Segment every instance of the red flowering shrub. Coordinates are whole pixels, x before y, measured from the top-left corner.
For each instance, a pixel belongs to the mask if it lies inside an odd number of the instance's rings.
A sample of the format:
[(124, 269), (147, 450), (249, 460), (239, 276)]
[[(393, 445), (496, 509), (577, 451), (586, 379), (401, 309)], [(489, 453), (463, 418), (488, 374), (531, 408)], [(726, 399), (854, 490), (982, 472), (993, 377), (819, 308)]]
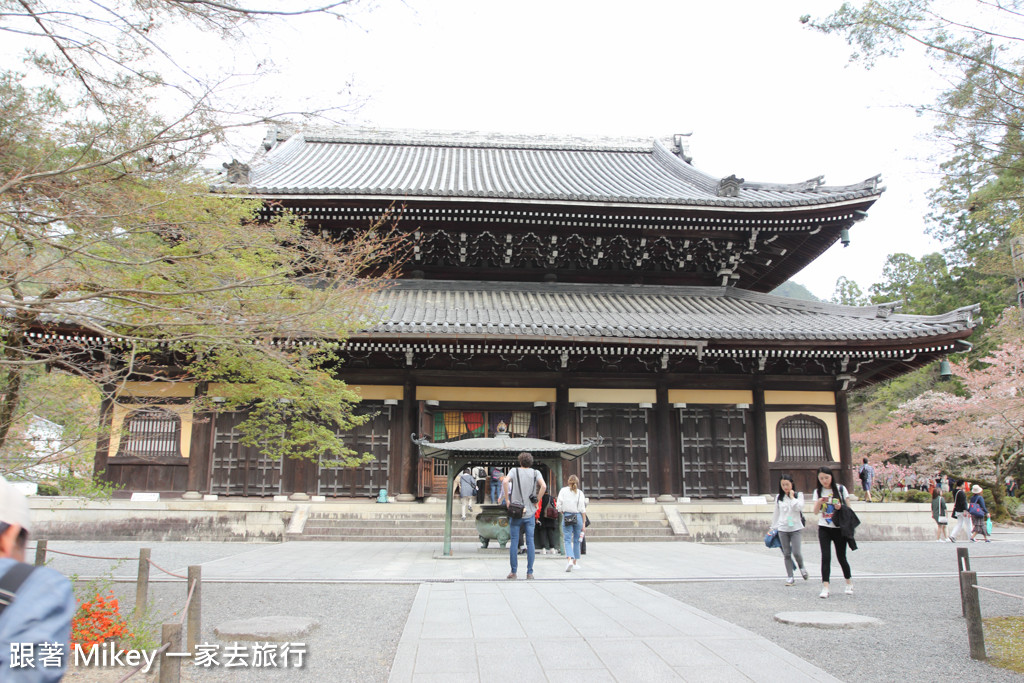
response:
[(93, 599), (80, 603), (72, 624), (71, 640), (73, 645), (78, 643), (88, 650), (92, 646), (113, 640), (117, 641), (133, 637), (133, 633), (129, 632), (127, 620), (120, 614), (118, 601), (111, 590), (106, 595), (96, 594)]

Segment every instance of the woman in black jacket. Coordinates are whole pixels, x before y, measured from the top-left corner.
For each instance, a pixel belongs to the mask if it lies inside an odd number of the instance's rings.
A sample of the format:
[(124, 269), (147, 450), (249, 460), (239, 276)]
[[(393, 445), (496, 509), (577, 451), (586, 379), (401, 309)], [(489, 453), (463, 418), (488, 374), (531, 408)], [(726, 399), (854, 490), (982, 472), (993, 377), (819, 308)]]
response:
[(815, 497), (812, 513), (820, 513), (818, 524), (818, 534), (821, 557), (822, 590), (819, 597), (828, 599), (830, 592), (831, 547), (835, 545), (836, 555), (846, 581), (845, 594), (853, 595), (852, 574), (846, 555), (848, 540), (834, 520), (835, 514), (846, 505), (848, 494), (846, 490), (833, 475), (833, 471), (827, 466), (818, 468), (818, 485), (815, 490)]
[(956, 542), (956, 536), (960, 530), (964, 530), (965, 534), (970, 532), (970, 516), (966, 513), (967, 507), (967, 496), (966, 492), (969, 488), (969, 483), (965, 482), (962, 483), (958, 482), (956, 486), (954, 495), (953, 516), (956, 521), (955, 525), (948, 535), (950, 542)]

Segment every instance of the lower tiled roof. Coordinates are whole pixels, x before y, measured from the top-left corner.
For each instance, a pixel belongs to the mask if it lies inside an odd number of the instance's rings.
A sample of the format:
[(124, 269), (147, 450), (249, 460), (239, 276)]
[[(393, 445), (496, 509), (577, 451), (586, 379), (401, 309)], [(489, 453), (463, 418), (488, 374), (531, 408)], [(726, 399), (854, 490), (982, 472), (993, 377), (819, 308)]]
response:
[(853, 307), (791, 299), (731, 288), (627, 285), (416, 280), (401, 280), (376, 295), (381, 317), (356, 338), (387, 336), (486, 338), (496, 340), (550, 340), (592, 342), (605, 341), (654, 343), (678, 340), (737, 340), (849, 342), (908, 341), (951, 336), (966, 336), (976, 323), (977, 304), (936, 316), (901, 315), (892, 312), (892, 306)]

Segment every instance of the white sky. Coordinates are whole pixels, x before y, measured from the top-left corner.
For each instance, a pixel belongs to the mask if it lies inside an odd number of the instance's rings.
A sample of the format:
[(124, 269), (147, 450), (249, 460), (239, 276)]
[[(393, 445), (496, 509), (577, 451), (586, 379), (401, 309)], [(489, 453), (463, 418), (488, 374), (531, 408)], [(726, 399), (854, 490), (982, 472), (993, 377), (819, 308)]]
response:
[(909, 54), (869, 70), (848, 63), (849, 48), (840, 37), (820, 34), (798, 23), (802, 14), (820, 15), (834, 4), (810, 0), (679, 2), (670, 0), (594, 1), (407, 0), (406, 4), (385, 3), (353, 24), (320, 20), (297, 21), (274, 30), (268, 50), (283, 79), (273, 79), (275, 92), (286, 103), (302, 91), (323, 93), (321, 104), (351, 80), (356, 95), (367, 98), (364, 106), (346, 121), (373, 126), (524, 133), (662, 137), (690, 131), (694, 165), (717, 176), (734, 174), (752, 181), (795, 182), (823, 174), (828, 184), (854, 183), (880, 172), (888, 189), (863, 222), (854, 227), (849, 248), (837, 245), (794, 278), (821, 298), (831, 298), (837, 276), (851, 277), (865, 290), (880, 278), (886, 255), (902, 251), (918, 256), (939, 248), (923, 234), (927, 189), (936, 182), (926, 139), (932, 123), (904, 105), (931, 102), (938, 82), (925, 61)]
[[(888, 189), (863, 222), (853, 227), (851, 247), (837, 245), (794, 278), (822, 299), (831, 298), (837, 276), (851, 277), (865, 290), (880, 278), (886, 255), (900, 251), (919, 256), (939, 248), (923, 234), (927, 190), (938, 181), (926, 136), (933, 124), (905, 105), (933, 102), (939, 82), (924, 59), (910, 53), (869, 70), (847, 63), (850, 50), (841, 37), (822, 35), (798, 23), (801, 14), (824, 15), (840, 0), (722, 0), (718, 2), (573, 0), (380, 0), (372, 12), (359, 11), (349, 23), (320, 17), (280, 20), (232, 46), (187, 37), (173, 45), (210, 72), (247, 71), (256, 60), (274, 69), (253, 88), (238, 91), (249, 99), (272, 95), (283, 108), (294, 110), (345, 105), (355, 97), (366, 102), (358, 111), (334, 117), (341, 122), (387, 128), (469, 130), (514, 133), (665, 137), (689, 131), (694, 165), (710, 174), (773, 182), (797, 182), (823, 174), (827, 184), (853, 184), (880, 172)], [(259, 130), (245, 143), (251, 151), (263, 137)]]

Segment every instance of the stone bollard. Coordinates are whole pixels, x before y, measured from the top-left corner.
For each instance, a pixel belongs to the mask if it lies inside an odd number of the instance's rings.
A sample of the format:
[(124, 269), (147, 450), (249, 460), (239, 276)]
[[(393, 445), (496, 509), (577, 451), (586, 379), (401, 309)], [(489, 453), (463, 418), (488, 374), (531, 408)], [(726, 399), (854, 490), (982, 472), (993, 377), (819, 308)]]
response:
[(965, 594), (966, 612), (970, 653), (971, 659), (982, 660), (987, 659), (984, 642), (983, 625), (978, 591), (976, 587), (977, 579), (976, 571), (965, 571), (960, 574), (961, 590)]
[(148, 601), (148, 588), (150, 572), (150, 566), (151, 548), (141, 548), (139, 552), (139, 560), (137, 586), (135, 609), (135, 614), (138, 615), (145, 613)]
[(46, 559), (48, 541), (44, 540), (40, 540), (36, 542), (35, 565), (37, 566), (41, 566), (45, 565)]
[(187, 611), (187, 626), (186, 649), (193, 654), (201, 636), (201, 566), (188, 566), (188, 578), (187, 585), (193, 593)]
[[(964, 547), (962, 548), (957, 548), (957, 565), (958, 577), (960, 577), (964, 571), (970, 571), (970, 562), (968, 549)], [(962, 582), (961, 583), (961, 596), (962, 616), (966, 617), (967, 613), (966, 595), (965, 595)]]
[(162, 627), (161, 645), (169, 645), (161, 656), (159, 675), (159, 683), (179, 683), (181, 659), (175, 656), (168, 656), (168, 653), (179, 653), (181, 642), (181, 623), (164, 623)]

